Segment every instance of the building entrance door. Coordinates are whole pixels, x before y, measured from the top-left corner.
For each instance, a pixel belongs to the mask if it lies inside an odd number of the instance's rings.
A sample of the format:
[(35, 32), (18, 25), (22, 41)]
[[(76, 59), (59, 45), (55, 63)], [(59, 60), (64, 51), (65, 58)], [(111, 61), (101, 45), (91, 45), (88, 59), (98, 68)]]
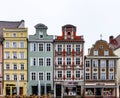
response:
[(96, 96), (101, 96), (102, 92), (102, 88), (96, 88)]
[(56, 84), (56, 96), (61, 96), (61, 84)]
[(35, 95), (33, 94), (37, 95), (38, 93), (38, 87), (36, 86), (32, 86), (32, 94)]

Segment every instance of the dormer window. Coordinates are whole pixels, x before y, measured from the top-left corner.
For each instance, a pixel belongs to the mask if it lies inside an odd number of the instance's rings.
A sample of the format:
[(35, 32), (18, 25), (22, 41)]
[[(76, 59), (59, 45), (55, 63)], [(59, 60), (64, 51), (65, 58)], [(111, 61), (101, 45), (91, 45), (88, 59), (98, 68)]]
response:
[(94, 50), (94, 56), (97, 56), (98, 54), (98, 50)]
[(43, 38), (43, 32), (39, 32), (39, 37), (40, 39)]
[(108, 50), (104, 50), (104, 55), (107, 56), (109, 55), (109, 51)]

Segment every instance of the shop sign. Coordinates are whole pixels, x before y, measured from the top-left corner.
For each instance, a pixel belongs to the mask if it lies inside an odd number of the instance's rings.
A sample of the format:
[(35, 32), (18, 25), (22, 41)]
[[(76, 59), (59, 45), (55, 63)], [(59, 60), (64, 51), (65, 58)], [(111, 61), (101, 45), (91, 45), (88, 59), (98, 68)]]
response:
[(6, 84), (6, 86), (15, 86), (15, 84)]

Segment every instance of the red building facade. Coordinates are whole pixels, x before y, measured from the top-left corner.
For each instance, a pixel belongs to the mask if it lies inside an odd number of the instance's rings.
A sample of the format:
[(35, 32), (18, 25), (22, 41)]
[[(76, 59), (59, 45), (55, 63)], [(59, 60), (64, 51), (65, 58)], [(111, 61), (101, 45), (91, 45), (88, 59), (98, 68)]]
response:
[(76, 96), (76, 95), (80, 96), (82, 94), (83, 84), (83, 79), (84, 71), (83, 73), (84, 53), (84, 41), (83, 36), (77, 36), (76, 33), (76, 27), (72, 25), (66, 25), (62, 27), (62, 36), (57, 36), (55, 40), (54, 41), (54, 93), (55, 97), (58, 96)]

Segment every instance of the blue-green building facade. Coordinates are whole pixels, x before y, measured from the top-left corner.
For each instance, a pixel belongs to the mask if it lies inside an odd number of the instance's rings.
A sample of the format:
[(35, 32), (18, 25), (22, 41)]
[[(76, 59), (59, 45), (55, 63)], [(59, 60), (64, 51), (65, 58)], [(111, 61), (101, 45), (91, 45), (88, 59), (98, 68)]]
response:
[(36, 31), (34, 35), (29, 35), (28, 42), (28, 95), (38, 94), (39, 95), (43, 95), (43, 94), (45, 95), (49, 93), (53, 88), (53, 35), (48, 35), (47, 33), (47, 29), (48, 29), (46, 25), (40, 23), (40, 24), (35, 25), (35, 29)]

